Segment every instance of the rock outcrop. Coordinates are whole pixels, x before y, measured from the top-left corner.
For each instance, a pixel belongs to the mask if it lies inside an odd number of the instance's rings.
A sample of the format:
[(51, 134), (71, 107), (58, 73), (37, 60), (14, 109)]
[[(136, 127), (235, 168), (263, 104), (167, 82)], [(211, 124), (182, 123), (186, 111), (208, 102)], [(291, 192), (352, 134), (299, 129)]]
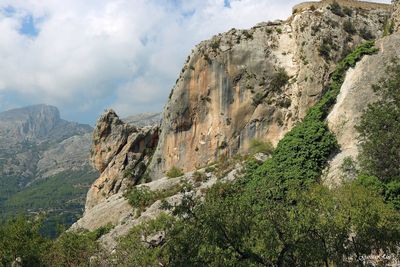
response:
[(113, 110), (109, 110), (101, 116), (96, 125), (93, 135), (93, 143), (91, 151), (91, 160), (94, 167), (102, 174), (94, 183), (88, 192), (85, 213), (89, 210), (112, 195), (122, 192), (130, 185), (137, 184), (144, 174), (158, 141), (158, 136), (159, 126), (152, 126), (141, 128), (137, 128), (136, 126), (124, 123), (116, 114)]
[[(85, 216), (72, 227), (93, 230), (110, 222), (116, 227), (101, 239), (108, 248), (115, 246), (115, 239), (127, 233), (132, 226), (157, 215), (160, 211), (161, 202), (157, 201), (138, 217), (122, 194), (129, 185), (137, 184), (141, 178), (151, 190), (168, 189), (185, 180), (196, 185), (194, 171), (214, 162), (223, 155), (229, 158), (238, 153), (247, 153), (252, 139), (260, 139), (275, 144), (299, 121), (303, 118), (307, 111), (321, 96), (337, 61), (359, 44), (369, 39), (383, 36), (385, 26), (390, 15), (390, 5), (361, 3), (352, 5), (353, 1), (342, 1), (347, 9), (333, 10), (331, 1), (323, 1), (317, 5), (310, 3), (300, 6), (288, 20), (262, 23), (248, 30), (230, 30), (196, 46), (187, 60), (165, 107), (160, 129), (156, 127), (137, 128), (133, 125), (123, 123), (113, 111), (109, 111), (100, 118), (95, 130), (92, 152), (92, 161), (101, 174), (88, 193)], [(346, 155), (356, 155), (356, 138), (354, 126), (363, 109), (377, 97), (368, 88), (360, 90), (384, 73), (384, 63), (398, 42), (395, 35), (377, 42), (381, 49), (380, 54), (364, 58), (347, 76), (337, 103), (328, 118), (329, 127), (337, 136), (342, 150), (331, 162), (331, 168), (327, 170), (329, 183), (333, 183), (339, 178), (339, 167)], [(219, 179), (234, 179), (239, 166), (231, 174), (219, 176), (213, 174), (207, 178), (210, 182), (202, 182), (191, 192), (200, 193)], [(169, 179), (163, 174), (174, 166), (182, 169), (186, 174), (180, 178)], [(177, 193), (165, 198), (172, 203), (179, 201), (182, 193)], [(376, 66), (376, 73), (371, 66)]]
[(400, 51), (398, 48), (400, 45), (400, 33), (395, 33), (376, 42), (376, 46), (380, 49), (377, 54), (365, 57), (357, 64), (355, 68), (348, 71), (335, 105), (327, 119), (330, 130), (336, 135), (340, 147), (340, 151), (330, 162), (325, 179), (326, 183), (330, 185), (336, 185), (341, 183), (341, 179), (343, 175), (341, 167), (345, 159), (350, 157), (356, 162), (358, 154), (358, 136), (355, 127), (358, 123), (363, 112), (367, 106), (378, 99), (371, 87), (385, 77), (388, 65), (393, 59), (400, 59)]
[(239, 30), (233, 29), (226, 33), (215, 36), (210, 40), (199, 43), (189, 57), (179, 77), (164, 111), (159, 144), (150, 167), (152, 180), (163, 176), (164, 172), (175, 166), (186, 171), (190, 171), (214, 161), (221, 155), (229, 156), (248, 151), (250, 141), (255, 138), (276, 144), (320, 97), (331, 72), (339, 59), (358, 44), (366, 39), (381, 36), (384, 25), (390, 15), (390, 5), (377, 5), (372, 8), (353, 8), (339, 14), (324, 0), (323, 5), (317, 5), (310, 9), (299, 10), (288, 20), (260, 24), (249, 30)]

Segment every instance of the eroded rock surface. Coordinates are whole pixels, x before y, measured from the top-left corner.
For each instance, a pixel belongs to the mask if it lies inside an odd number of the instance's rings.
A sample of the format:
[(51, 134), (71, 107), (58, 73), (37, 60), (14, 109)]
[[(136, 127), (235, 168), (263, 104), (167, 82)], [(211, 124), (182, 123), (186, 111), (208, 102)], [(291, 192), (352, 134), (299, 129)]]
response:
[(391, 60), (400, 58), (400, 51), (398, 48), (400, 45), (400, 34), (396, 33), (377, 41), (376, 46), (380, 49), (377, 54), (369, 56), (365, 56), (355, 67), (347, 72), (346, 77), (337, 100), (337, 102), (327, 119), (330, 130), (336, 135), (340, 148), (340, 152), (330, 161), (328, 173), (325, 178), (328, 185), (336, 185), (340, 183), (343, 175), (341, 167), (345, 158), (350, 157), (356, 161), (358, 154), (358, 146), (357, 133), (355, 126), (359, 123), (362, 113), (369, 105), (378, 99), (372, 89), (372, 85), (378, 83), (380, 79), (384, 78), (387, 70), (388, 65)]
[(233, 29), (226, 33), (215, 36), (210, 40), (199, 43), (189, 57), (179, 77), (164, 111), (159, 144), (151, 164), (151, 179), (157, 179), (174, 166), (190, 171), (214, 161), (222, 155), (232, 156), (239, 152), (244, 153), (248, 150), (250, 141), (255, 138), (276, 144), (292, 126), (304, 116), (306, 112), (320, 97), (336, 62), (345, 54), (365, 39), (381, 36), (384, 24), (390, 15), (388, 5), (378, 5), (376, 9), (354, 8), (349, 15), (339, 16), (331, 12), (328, 5), (322, 5), (312, 9), (305, 9), (296, 13), (288, 20), (260, 24), (249, 30), (239, 30)]
[(87, 212), (95, 206), (109, 197), (123, 191), (130, 185), (137, 184), (143, 175), (150, 160), (158, 140), (158, 126), (140, 128), (124, 123), (113, 110), (109, 110), (101, 116), (96, 125), (93, 135), (93, 143), (91, 153), (91, 160), (96, 169), (101, 173), (99, 178), (95, 181), (88, 192), (85, 210)]

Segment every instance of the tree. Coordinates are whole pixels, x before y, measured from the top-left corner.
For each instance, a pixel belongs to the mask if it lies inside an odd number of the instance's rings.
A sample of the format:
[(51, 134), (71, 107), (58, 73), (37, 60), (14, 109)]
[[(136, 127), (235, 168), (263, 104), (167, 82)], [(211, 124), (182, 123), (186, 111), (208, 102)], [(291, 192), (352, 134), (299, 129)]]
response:
[(48, 247), (51, 242), (47, 239), (42, 237), (39, 232), (43, 220), (40, 218), (36, 219), (29, 219), (24, 216), (19, 216), (9, 220), (0, 226), (0, 264), (6, 266), (10, 266), (13, 261), (19, 257), (22, 259), (23, 266), (41, 266), (41, 259), (42, 255)]
[(400, 96), (400, 65), (396, 62), (392, 62), (387, 71), (388, 75), (385, 79), (381, 80), (379, 84), (372, 87), (381, 99), (374, 103), (369, 105), (362, 117), (360, 122), (357, 128), (361, 145), (360, 161), (363, 170), (369, 174), (377, 177), (383, 181), (387, 182), (394, 181), (400, 181)]

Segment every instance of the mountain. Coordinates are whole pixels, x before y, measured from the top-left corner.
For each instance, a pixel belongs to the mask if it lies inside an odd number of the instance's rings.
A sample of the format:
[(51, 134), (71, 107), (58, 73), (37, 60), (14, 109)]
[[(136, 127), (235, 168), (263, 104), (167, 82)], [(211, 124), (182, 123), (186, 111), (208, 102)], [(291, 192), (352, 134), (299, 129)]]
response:
[[(180, 74), (163, 111), (161, 125), (148, 128), (134, 128), (128, 124), (136, 119), (120, 120), (114, 111), (108, 111), (98, 120), (95, 130), (92, 160), (101, 175), (91, 187), (87, 196), (84, 216), (73, 225), (72, 230), (81, 228), (93, 230), (111, 223), (115, 227), (100, 240), (110, 251), (116, 247), (118, 238), (128, 234), (131, 228), (149, 219), (155, 218), (163, 211), (161, 199), (151, 203), (142, 214), (129, 203), (129, 192), (145, 187), (155, 194), (159, 194), (172, 205), (180, 202), (186, 195), (175, 189), (187, 182), (193, 186), (192, 193), (201, 196), (218, 181), (232, 181), (242, 173), (244, 163), (235, 159), (254, 150), (254, 144), (263, 144), (265, 153), (269, 154), (271, 144), (275, 148), (295, 126), (301, 123), (312, 107), (324, 99), (335, 72), (343, 66), (339, 62), (359, 45), (373, 39), (377, 39), (378, 54), (366, 56), (347, 73), (335, 105), (329, 107), (326, 122), (329, 128), (337, 137), (339, 150), (331, 155), (321, 178), (325, 185), (337, 185), (341, 183), (343, 162), (350, 157), (356, 159), (358, 154), (357, 134), (354, 127), (369, 104), (378, 99), (371, 88), (371, 84), (384, 77), (386, 65), (390, 58), (398, 56), (399, 33), (386, 37), (389, 23), (395, 24), (396, 18), (390, 5), (358, 1), (326, 1), (299, 4), (293, 8), (293, 15), (285, 21), (263, 22), (250, 29), (244, 30), (234, 29), (202, 42), (193, 49)], [(184, 175), (179, 178), (170, 178), (172, 171)], [(208, 171), (218, 166), (214, 174)], [(270, 157), (261, 155), (261, 161)], [(227, 163), (221, 163), (221, 159), (225, 159)]]
[(7, 111), (0, 113), (0, 205), (1, 209), (0, 218), (22, 211), (28, 211), (32, 212), (45, 211), (67, 212), (69, 216), (73, 215), (71, 220), (81, 214), (82, 210), (85, 192), (96, 176), (96, 172), (90, 165), (88, 160), (91, 142), (92, 126), (67, 121), (60, 118), (60, 114), (57, 108), (49, 105), (36, 105)]
[[(399, 266), (400, 228), (400, 120), (400, 1), (394, 1), (391, 5), (351, 0), (324, 0), (297, 4), (288, 20), (261, 23), (248, 30), (234, 29), (199, 43), (189, 56), (166, 103), (160, 124), (141, 127), (134, 119), (125, 121), (112, 110), (107, 110), (98, 120), (93, 133), (90, 160), (100, 174), (87, 193), (84, 215), (70, 229), (51, 244), (45, 255), (37, 253), (46, 266), (59, 262), (61, 266), (79, 265), (100, 266)], [(3, 227), (4, 240), (13, 237), (12, 227)], [(18, 253), (9, 253), (3, 262), (12, 262)], [(0, 238), (0, 248), (9, 244)]]
[(162, 119), (162, 113), (158, 112), (159, 113), (153, 112), (145, 112), (147, 113), (142, 113), (130, 116), (122, 119), (122, 121), (123, 121), (129, 124), (132, 124), (139, 127), (150, 126), (152, 126), (160, 124)]

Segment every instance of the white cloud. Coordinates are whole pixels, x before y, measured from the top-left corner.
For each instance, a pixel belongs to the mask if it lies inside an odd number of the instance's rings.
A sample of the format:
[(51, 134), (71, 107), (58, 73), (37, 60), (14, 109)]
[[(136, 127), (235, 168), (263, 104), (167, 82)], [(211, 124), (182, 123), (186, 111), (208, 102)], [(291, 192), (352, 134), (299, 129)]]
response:
[[(178, 75), (183, 62), (193, 46), (200, 41), (220, 32), (234, 28), (246, 28), (262, 21), (284, 18), (290, 14), (292, 5), (302, 1), (290, 0), (230, 0), (230, 8), (224, 8), (224, 0), (113, 0), (70, 0), (66, 1), (52, 0), (1, 0), (0, 9), (14, 7), (15, 13), (0, 12), (0, 92), (6, 99), (8, 94), (18, 94), (27, 99), (24, 103), (42, 102), (55, 104), (72, 117), (84, 111), (89, 113), (92, 121), (105, 108), (110, 105), (123, 115), (149, 110), (161, 110)], [(18, 32), (26, 15), (32, 15), (40, 32), (35, 38)]]

